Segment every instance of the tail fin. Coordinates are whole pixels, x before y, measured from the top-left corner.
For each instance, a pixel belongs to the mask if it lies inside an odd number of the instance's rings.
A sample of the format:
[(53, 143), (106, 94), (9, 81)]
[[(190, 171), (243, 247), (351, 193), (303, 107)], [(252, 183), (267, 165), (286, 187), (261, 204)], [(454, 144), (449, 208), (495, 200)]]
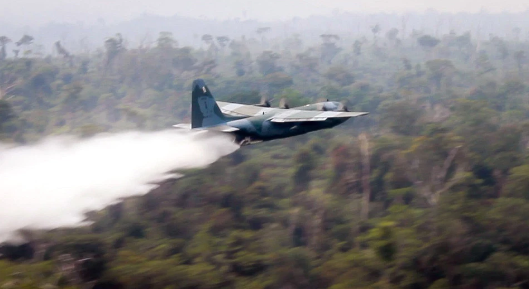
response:
[(207, 86), (205, 84), (204, 80), (200, 79), (193, 80), (192, 89), (192, 104), (191, 127), (196, 128), (214, 126), (221, 124), (228, 122), (227, 121), (221, 111)]

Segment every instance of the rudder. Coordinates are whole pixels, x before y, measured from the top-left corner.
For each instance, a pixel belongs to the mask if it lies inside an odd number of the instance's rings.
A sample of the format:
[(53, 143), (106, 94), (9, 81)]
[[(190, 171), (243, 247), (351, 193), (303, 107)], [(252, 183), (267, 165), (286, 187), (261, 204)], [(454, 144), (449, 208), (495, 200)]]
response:
[(191, 107), (192, 105), (191, 127), (196, 128), (214, 126), (221, 124), (223, 124), (227, 122), (225, 118), (212, 95), (209, 89), (205, 84), (204, 80), (200, 79), (193, 80), (192, 89), (192, 100)]

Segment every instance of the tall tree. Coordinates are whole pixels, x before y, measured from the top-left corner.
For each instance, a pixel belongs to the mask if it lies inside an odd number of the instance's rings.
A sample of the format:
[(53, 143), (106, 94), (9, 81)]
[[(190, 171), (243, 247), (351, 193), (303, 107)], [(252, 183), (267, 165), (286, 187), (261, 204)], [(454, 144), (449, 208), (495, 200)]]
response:
[(450, 81), (453, 74), (455, 70), (454, 66), (450, 60), (442, 59), (429, 60), (431, 61), (426, 62), (426, 66), (428, 70), (429, 77), (433, 84), (434, 84), (437, 91), (440, 91), (442, 87), (443, 81)]
[(521, 50), (520, 51), (516, 51), (514, 54), (514, 58), (516, 62), (518, 70), (519, 75), (522, 76), (523, 74), (523, 67), (526, 61), (526, 58), (525, 51)]
[(428, 35), (423, 35), (417, 39), (417, 41), (421, 47), (422, 47), (426, 50), (424, 51), (428, 51), (430, 55), (430, 58), (434, 47), (435, 47), (439, 44), (440, 40), (432, 36)]
[[(18, 41), (16, 42), (15, 43), (17, 47), (21, 46), (25, 47), (23, 54), (24, 56), (31, 54), (31, 50), (28, 50), (28, 46), (32, 44), (34, 39), (33, 37), (26, 34)], [(16, 54), (18, 55), (18, 51)]]
[(1, 46), (0, 53), (0, 60), (2, 60), (6, 59), (7, 55), (6, 49), (6, 45), (11, 42), (11, 39), (5, 36), (0, 36), (0, 48)]
[(261, 43), (266, 46), (267, 44), (268, 46), (265, 35), (271, 31), (271, 28), (269, 27), (259, 27), (256, 31), (256, 32), (261, 38)]
[(230, 41), (230, 38), (226, 36), (219, 36), (217, 37), (216, 38), (217, 42), (219, 45), (222, 51), (227, 47)]
[(110, 67), (110, 66), (117, 56), (125, 50), (123, 39), (120, 33), (119, 33), (114, 36), (115, 37), (108, 38), (105, 42), (106, 56), (105, 67)]
[(397, 28), (393, 28), (386, 32), (386, 37), (391, 45), (394, 47), (398, 45), (399, 41), (399, 40), (397, 37), (399, 33), (399, 31)]
[(381, 28), (379, 24), (376, 24), (370, 27), (371, 31), (373, 34), (373, 45), (376, 46), (377, 46), (378, 41), (378, 37), (377, 37), (381, 30)]
[(172, 32), (163, 31), (161, 32), (160, 32), (156, 42), (157, 44), (157, 48), (170, 50), (177, 47), (179, 43), (175, 40)]
[(362, 159), (362, 200), (361, 219), (367, 222), (369, 215), (369, 204), (371, 197), (371, 189), (370, 185), (371, 177), (370, 158), (369, 147), (369, 141), (367, 135), (363, 132), (359, 137)]
[(334, 34), (324, 34), (320, 35), (320, 37), (323, 41), (322, 45), (321, 46), (321, 60), (323, 63), (330, 64), (334, 58), (342, 49), (337, 46), (336, 43), (340, 38), (338, 35)]
[(316, 160), (315, 156), (310, 149), (305, 148), (299, 151), (296, 155), (294, 159), (294, 163), (296, 168), (294, 174), (293, 179), (294, 185), (294, 189), (297, 193), (308, 189), (310, 183), (312, 170), (316, 168)]
[(259, 71), (264, 75), (267, 75), (276, 72), (280, 71), (281, 69), (277, 64), (277, 60), (281, 58), (281, 56), (277, 53), (270, 51), (265, 51), (256, 59), (259, 67)]

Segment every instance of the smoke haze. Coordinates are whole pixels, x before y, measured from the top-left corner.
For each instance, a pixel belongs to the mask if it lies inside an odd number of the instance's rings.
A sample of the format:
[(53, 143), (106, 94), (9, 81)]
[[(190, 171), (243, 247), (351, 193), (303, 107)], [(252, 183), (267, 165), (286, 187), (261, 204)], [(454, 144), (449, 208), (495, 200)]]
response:
[(173, 177), (168, 172), (175, 169), (203, 167), (230, 153), (234, 152), (238, 147), (227, 138), (221, 136), (197, 138), (197, 134), (169, 130), (157, 132), (132, 132), (113, 134), (104, 134), (87, 139), (79, 139), (72, 137), (52, 137), (34, 145), (13, 147), (0, 145), (0, 241), (4, 241), (13, 236), (14, 231), (22, 228), (45, 229), (76, 225), (83, 221), (83, 213), (91, 210), (103, 208), (121, 198), (146, 193), (154, 187), (149, 183)]
[(445, 12), (455, 13), (462, 12), (479, 12), (483, 9), (497, 13), (505, 11), (514, 12), (520, 12), (529, 8), (527, 1), (517, 0), (468, 0), (464, 1), (450, 0), (401, 0), (397, 1), (341, 0), (311, 1), (305, 0), (284, 0), (260, 1), (226, 0), (217, 1), (207, 0), (186, 1), (164, 0), (139, 0), (135, 1), (117, 0), (110, 1), (96, 0), (58, 0), (40, 1), (30, 0), (4, 1), (0, 0), (1, 5), (0, 15), (4, 21), (24, 25), (51, 22), (67, 22), (74, 23), (81, 22), (92, 23), (102, 19), (108, 23), (115, 23), (132, 19), (145, 13), (150, 15), (169, 16), (177, 15), (181, 16), (217, 19), (230, 19), (237, 18), (270, 21), (284, 20), (296, 17), (308, 17), (312, 15), (330, 14), (334, 10), (367, 13), (419, 12), (430, 8)]

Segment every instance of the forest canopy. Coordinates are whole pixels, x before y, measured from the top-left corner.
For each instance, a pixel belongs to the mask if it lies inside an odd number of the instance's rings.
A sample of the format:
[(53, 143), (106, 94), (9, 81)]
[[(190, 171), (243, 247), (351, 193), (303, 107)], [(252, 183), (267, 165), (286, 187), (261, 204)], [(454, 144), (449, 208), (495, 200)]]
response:
[(101, 40), (100, 48), (91, 52), (72, 51), (60, 41), (54, 42), (54, 55), (41, 55), (33, 50), (36, 39), (30, 35), (0, 35), (0, 142), (24, 145), (49, 135), (78, 134), (86, 138), (101, 132), (165, 129), (176, 123), (189, 121), (190, 87), (194, 78), (204, 78), (218, 100), (252, 104), (266, 97), (276, 107), (283, 98), (291, 107), (326, 99), (345, 102), (350, 111), (370, 111), (369, 117), (352, 121), (334, 129), (248, 147), (223, 158), (206, 169), (186, 172), (184, 178), (167, 182), (151, 192), (87, 214), (92, 225), (75, 228), (24, 232), (27, 242), (21, 245), (5, 244), (0, 247), (0, 283), (3, 288), (371, 288), (529, 288), (529, 163), (526, 156), (529, 137), (529, 76), (527, 39), (508, 39), (495, 35), (477, 41), (473, 31), (452, 31), (446, 34), (403, 31), (398, 27), (386, 27), (373, 23), (370, 34), (355, 36), (328, 33), (319, 35), (319, 42), (306, 41), (303, 34), (267, 37), (270, 27), (260, 27), (253, 36), (233, 38), (224, 35), (202, 34), (200, 47), (179, 45), (178, 34), (162, 31), (151, 45), (130, 46), (120, 33)]

